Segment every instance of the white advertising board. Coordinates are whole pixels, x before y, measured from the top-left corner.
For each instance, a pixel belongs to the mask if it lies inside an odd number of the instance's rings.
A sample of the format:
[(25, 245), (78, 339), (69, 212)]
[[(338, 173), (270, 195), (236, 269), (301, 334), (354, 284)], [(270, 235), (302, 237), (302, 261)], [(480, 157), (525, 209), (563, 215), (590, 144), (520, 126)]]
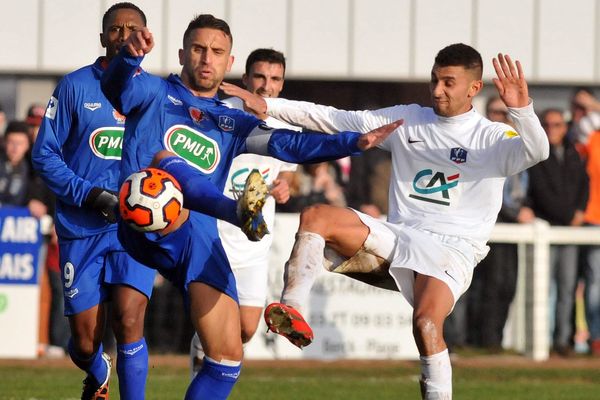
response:
[[(298, 349), (284, 338), (267, 331), (266, 324), (262, 320), (252, 341), (244, 348), (246, 359), (379, 359), (418, 359), (418, 353), (412, 334), (412, 308), (399, 292), (377, 288), (339, 274), (328, 272), (323, 270), (311, 292), (310, 303), (304, 314), (313, 329), (315, 336), (313, 343), (302, 350)], [(283, 285), (283, 267), (291, 251), (298, 222), (298, 214), (277, 214), (274, 232), (274, 241), (271, 253), (269, 276), (269, 288), (268, 303), (278, 301)]]

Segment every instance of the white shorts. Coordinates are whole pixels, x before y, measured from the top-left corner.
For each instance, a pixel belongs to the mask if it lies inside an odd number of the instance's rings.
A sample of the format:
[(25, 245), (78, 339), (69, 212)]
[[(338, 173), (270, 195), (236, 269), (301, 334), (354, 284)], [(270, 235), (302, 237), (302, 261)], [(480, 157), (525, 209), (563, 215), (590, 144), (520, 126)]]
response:
[(455, 303), (470, 285), (474, 268), (477, 263), (473, 246), (464, 240), (453, 236), (442, 235), (427, 231), (420, 230), (400, 224), (394, 224), (376, 219), (353, 209), (363, 223), (369, 227), (370, 233), (365, 245), (366, 250), (386, 259), (390, 264), (389, 273), (394, 279), (399, 289), (410, 304), (414, 306), (414, 272), (434, 277), (444, 282), (450, 289), (453, 295)]
[(267, 295), (268, 265), (268, 260), (260, 260), (250, 265), (247, 262), (244, 267), (238, 268), (232, 264), (232, 270), (235, 277), (239, 303), (240, 306), (260, 307), (261, 308), (265, 306)]

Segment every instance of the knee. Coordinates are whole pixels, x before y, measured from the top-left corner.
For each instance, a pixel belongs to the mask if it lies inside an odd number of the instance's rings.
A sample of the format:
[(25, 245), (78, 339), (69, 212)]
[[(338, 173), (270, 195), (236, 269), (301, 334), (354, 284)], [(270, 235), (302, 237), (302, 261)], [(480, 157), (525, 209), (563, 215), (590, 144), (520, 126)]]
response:
[(153, 167), (157, 167), (160, 162), (161, 161), (165, 158), (173, 156), (175, 156), (175, 154), (167, 150), (161, 150), (155, 154), (151, 163), (152, 168)]
[(304, 208), (301, 212), (300, 217), (300, 227), (303, 228), (314, 225), (317, 223), (323, 223), (328, 220), (328, 216), (331, 215), (326, 211), (332, 207), (324, 204), (316, 204)]
[(415, 313), (413, 320), (413, 335), (418, 343), (423, 343), (427, 347), (432, 344), (439, 341), (441, 339), (443, 342), (443, 321), (438, 321), (431, 316), (424, 313)]
[(134, 305), (130, 305), (125, 308), (121, 308), (113, 312), (112, 320), (116, 338), (120, 342), (140, 339), (143, 334), (144, 315), (145, 309), (145, 304), (136, 304)]

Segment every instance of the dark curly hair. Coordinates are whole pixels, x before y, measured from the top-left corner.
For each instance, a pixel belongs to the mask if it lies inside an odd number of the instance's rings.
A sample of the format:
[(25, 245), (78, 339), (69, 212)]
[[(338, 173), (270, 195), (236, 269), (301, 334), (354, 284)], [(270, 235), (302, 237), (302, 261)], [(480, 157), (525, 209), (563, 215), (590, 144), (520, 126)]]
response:
[(479, 80), (482, 77), (483, 65), (482, 59), (480, 53), (472, 47), (462, 43), (455, 43), (457, 44), (452, 44), (440, 50), (435, 58), (435, 65), (440, 67), (455, 66), (461, 66), (474, 72)]

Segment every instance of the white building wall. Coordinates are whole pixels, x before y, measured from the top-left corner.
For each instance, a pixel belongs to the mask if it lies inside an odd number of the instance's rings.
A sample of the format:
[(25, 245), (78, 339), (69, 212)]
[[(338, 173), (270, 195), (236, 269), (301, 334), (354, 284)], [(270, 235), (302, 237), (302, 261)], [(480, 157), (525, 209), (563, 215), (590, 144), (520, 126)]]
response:
[[(428, 80), (434, 54), (444, 45), (459, 41), (474, 45), (481, 51), (487, 65), (486, 78), (493, 76), (489, 61), (498, 52), (508, 53), (522, 61), (531, 83), (596, 83), (600, 77), (600, 0), (504, 0), (500, 2), (485, 0), (174, 0), (135, 0), (146, 13), (158, 46), (144, 63), (147, 70), (162, 74), (180, 71), (176, 52), (181, 46), (181, 35), (195, 13), (210, 12), (230, 22), (234, 36), (234, 54), (237, 60), (233, 68), (234, 77), (242, 74), (245, 57), (255, 47), (271, 47), (284, 51), (289, 61), (288, 77), (356, 80)], [(0, 73), (62, 74), (92, 62), (102, 52), (98, 37), (102, 13), (114, 2), (110, 0), (18, 0), (0, 4)]]

